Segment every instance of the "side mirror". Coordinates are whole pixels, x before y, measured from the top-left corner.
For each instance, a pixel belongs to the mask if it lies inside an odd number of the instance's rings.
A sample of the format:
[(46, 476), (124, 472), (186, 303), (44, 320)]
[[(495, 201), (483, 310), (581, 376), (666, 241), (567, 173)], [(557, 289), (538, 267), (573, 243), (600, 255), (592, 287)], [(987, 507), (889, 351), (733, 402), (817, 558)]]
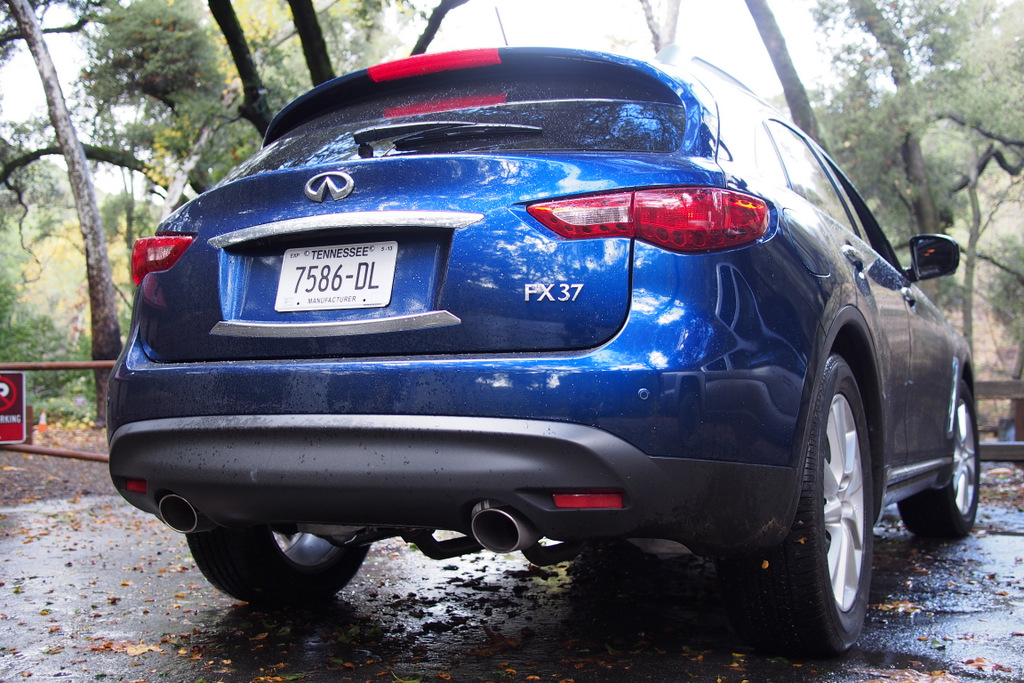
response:
[(906, 274), (911, 281), (919, 281), (952, 274), (957, 270), (960, 258), (960, 249), (958, 243), (953, 239), (944, 235), (927, 234), (914, 236), (910, 240), (911, 265)]

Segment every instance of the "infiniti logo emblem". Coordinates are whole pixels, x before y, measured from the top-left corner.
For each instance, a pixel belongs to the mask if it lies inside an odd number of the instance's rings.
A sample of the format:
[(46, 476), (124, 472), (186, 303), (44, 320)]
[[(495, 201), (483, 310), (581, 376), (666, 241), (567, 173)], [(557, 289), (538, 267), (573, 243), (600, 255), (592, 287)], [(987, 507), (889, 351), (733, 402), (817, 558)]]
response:
[(323, 202), (328, 191), (332, 200), (340, 200), (351, 194), (354, 188), (354, 179), (346, 173), (336, 171), (318, 174), (307, 181), (304, 188), (304, 195), (312, 201)]

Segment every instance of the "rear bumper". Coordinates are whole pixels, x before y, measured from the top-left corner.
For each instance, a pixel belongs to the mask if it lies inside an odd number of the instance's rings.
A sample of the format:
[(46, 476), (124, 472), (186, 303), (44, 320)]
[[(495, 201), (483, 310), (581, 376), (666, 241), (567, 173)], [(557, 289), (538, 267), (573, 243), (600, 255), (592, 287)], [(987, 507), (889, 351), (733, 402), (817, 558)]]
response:
[[(304, 414), (172, 418), (139, 421), (120, 426), (110, 439), (110, 471), (116, 488), (135, 507), (156, 514), (159, 498), (174, 492), (219, 525), (232, 526), (273, 523), (295, 523), (447, 529), (468, 533), (472, 507), (484, 499), (514, 507), (545, 536), (559, 541), (626, 536), (675, 539), (701, 554), (724, 555), (776, 544), (785, 536), (793, 519), (798, 479), (794, 467), (650, 456), (624, 440), (598, 428), (563, 422), (475, 417)], [(616, 489), (625, 493), (623, 509), (571, 510), (554, 508), (552, 491), (582, 488)], [(146, 479), (147, 493), (127, 492), (126, 479)]]

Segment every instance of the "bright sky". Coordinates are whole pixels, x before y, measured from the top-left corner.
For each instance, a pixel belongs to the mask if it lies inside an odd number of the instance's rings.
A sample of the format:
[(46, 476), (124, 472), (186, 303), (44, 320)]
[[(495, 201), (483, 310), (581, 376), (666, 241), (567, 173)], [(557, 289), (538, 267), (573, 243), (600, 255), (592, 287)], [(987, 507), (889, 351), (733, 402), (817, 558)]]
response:
[[(498, 14), (509, 46), (555, 46), (604, 50), (648, 59), (655, 56), (639, 0), (472, 0), (448, 14), (430, 52), (504, 44)], [(763, 96), (772, 97), (781, 93), (781, 86), (743, 0), (683, 0), (676, 42), (686, 50), (725, 70)], [(818, 34), (810, 13), (815, 0), (771, 0), (770, 4), (804, 84), (811, 88), (828, 78), (828, 59), (817, 50)], [(45, 102), (36, 69), (26, 48), (0, 71), (0, 117), (21, 121), (34, 114), (45, 115)], [(84, 59), (70, 37), (49, 34), (47, 41), (68, 98)], [(436, 0), (421, 0), (418, 5), (431, 9)]]
[[(36, 66), (27, 47), (23, 42), (10, 61), (0, 68), (0, 117), (6, 120), (22, 121), (34, 115), (46, 116), (45, 96)], [(48, 34), (46, 38), (47, 47), (62, 82), (62, 88), (65, 98), (70, 98), (76, 80), (85, 63), (84, 54), (76, 44), (76, 38), (67, 34)]]
[[(501, 27), (510, 46), (541, 46), (548, 45), (609, 51), (645, 59), (653, 58), (654, 50), (639, 0), (472, 0), (447, 14), (431, 51), (500, 45), (504, 44)], [(676, 41), (687, 53), (700, 57), (726, 71), (763, 96), (770, 97), (781, 93), (782, 89), (744, 0), (682, 0)], [(800, 77), (810, 89), (828, 78), (828, 59), (818, 51), (818, 31), (810, 13), (817, 0), (770, 0), (770, 5), (784, 36)]]

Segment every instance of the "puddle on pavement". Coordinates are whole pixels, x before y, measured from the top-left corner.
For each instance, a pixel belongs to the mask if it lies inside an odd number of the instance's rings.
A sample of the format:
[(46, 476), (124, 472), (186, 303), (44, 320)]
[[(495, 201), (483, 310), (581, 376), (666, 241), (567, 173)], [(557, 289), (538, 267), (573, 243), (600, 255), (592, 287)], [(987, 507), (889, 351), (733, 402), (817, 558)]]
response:
[[(399, 540), (376, 543), (359, 575), (334, 601), (318, 610), (288, 609), (272, 613), (256, 611), (213, 590), (194, 566), (183, 538), (114, 497), (90, 497), (71, 503), (36, 503), (0, 513), (0, 681), (19, 680), (23, 676), (77, 680), (143, 681), (368, 680), (619, 681), (624, 679), (754, 681), (870, 681), (871, 671), (949, 671), (976, 680), (1008, 680), (1024, 671), (1024, 626), (1017, 615), (1024, 598), (1024, 536), (1002, 535), (996, 526), (955, 544), (917, 541), (891, 520), (879, 528), (875, 580), (869, 622), (857, 649), (831, 662), (796, 662), (755, 656), (731, 634), (710, 562), (688, 555), (659, 560), (627, 544), (609, 544), (588, 550), (574, 562), (539, 569), (520, 556), (482, 553), (441, 561), (429, 560)], [(981, 659), (990, 671), (963, 663)]]

